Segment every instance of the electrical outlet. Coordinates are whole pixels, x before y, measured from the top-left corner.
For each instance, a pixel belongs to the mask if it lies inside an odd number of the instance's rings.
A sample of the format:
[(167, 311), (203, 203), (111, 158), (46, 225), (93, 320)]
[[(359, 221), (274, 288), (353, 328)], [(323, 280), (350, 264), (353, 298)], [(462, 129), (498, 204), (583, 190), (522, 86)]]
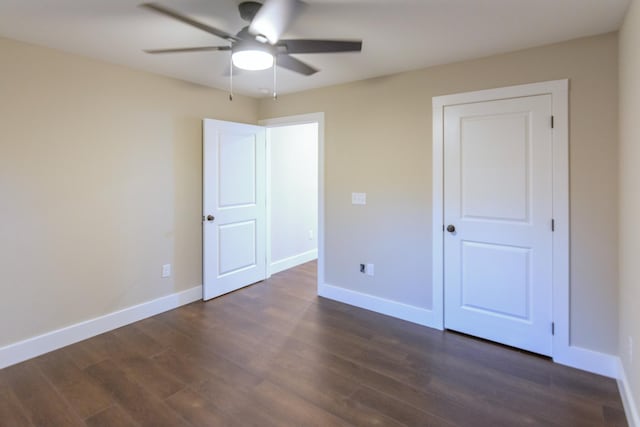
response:
[(162, 278), (167, 278), (171, 276), (171, 264), (166, 264), (162, 266)]
[(369, 264), (366, 265), (366, 275), (370, 276), (374, 276), (374, 264), (369, 263)]
[(369, 276), (374, 276), (374, 264), (369, 263), (367, 264), (359, 264), (359, 272), (365, 274)]
[(309, 230), (308, 231), (308, 238), (309, 240), (313, 240), (313, 230), (311, 229)]

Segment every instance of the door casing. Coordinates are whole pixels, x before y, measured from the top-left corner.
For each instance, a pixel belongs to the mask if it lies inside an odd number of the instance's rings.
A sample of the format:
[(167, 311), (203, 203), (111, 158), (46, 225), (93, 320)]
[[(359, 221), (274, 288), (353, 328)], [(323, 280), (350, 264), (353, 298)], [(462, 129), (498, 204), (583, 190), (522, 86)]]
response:
[(433, 207), (432, 230), (432, 250), (433, 328), (444, 329), (444, 144), (444, 107), (449, 106), (547, 94), (551, 94), (552, 102), (553, 128), (552, 134), (553, 144), (553, 182), (552, 189), (553, 217), (555, 224), (555, 230), (553, 234), (552, 254), (552, 310), (554, 326), (554, 334), (552, 340), (552, 356), (554, 360), (561, 360), (569, 357), (570, 343), (570, 330), (569, 257), (569, 184), (568, 97), (569, 83), (567, 79), (433, 97), (432, 196)]

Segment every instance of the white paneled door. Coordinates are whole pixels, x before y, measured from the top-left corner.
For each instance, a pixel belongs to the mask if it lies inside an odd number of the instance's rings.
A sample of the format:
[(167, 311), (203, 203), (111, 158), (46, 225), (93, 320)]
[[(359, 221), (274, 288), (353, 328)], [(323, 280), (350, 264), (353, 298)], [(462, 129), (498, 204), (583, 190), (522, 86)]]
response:
[(449, 106), (444, 108), (444, 258), (445, 328), (454, 330), (546, 355), (551, 355), (552, 334), (552, 161), (551, 94)]
[(203, 190), (203, 251), (204, 299), (207, 300), (265, 279), (266, 275), (266, 215), (265, 192), (265, 127), (206, 119), (203, 121), (204, 159)]

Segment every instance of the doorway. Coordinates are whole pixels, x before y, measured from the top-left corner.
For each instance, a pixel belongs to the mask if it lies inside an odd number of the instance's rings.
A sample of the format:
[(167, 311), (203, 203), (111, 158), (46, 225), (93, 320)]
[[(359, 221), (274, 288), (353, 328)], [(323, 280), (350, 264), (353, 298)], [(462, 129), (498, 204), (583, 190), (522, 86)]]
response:
[(439, 311), (440, 328), (454, 330), (545, 355), (554, 355), (556, 347), (568, 346), (569, 327), (568, 262), (568, 194), (567, 81), (556, 81), (438, 97), (434, 98), (434, 136), (433, 159), (434, 175), (433, 262), (434, 312)]
[[(261, 120), (259, 123), (267, 128), (267, 220), (269, 227), (267, 234), (267, 256), (269, 260), (267, 268), (267, 277), (285, 269), (290, 268), (313, 259), (317, 259), (317, 284), (323, 283), (324, 277), (324, 113), (312, 113)], [(292, 185), (286, 182), (287, 176), (274, 171), (274, 167), (295, 160), (288, 155), (280, 155), (279, 159), (272, 158), (279, 151), (286, 150), (287, 146), (295, 146), (298, 137), (303, 137), (307, 139), (303, 146), (297, 146), (296, 151), (304, 158), (302, 164), (293, 167), (293, 173), (301, 176), (307, 182), (294, 184), (292, 189), (304, 198), (312, 206), (306, 206), (297, 214), (295, 208), (298, 202), (292, 197), (275, 194), (276, 191), (285, 191)], [(295, 236), (283, 236), (283, 233), (289, 233), (285, 224), (289, 220), (296, 222)], [(301, 170), (300, 166), (305, 165), (312, 170)], [(309, 190), (315, 193), (310, 196), (316, 200), (310, 200)]]
[[(267, 207), (273, 202), (267, 185), (271, 177), (277, 175), (278, 182), (287, 184), (287, 174), (271, 174), (269, 146), (267, 136), (270, 130), (279, 129), (273, 134), (303, 134), (316, 133), (310, 145), (316, 153), (309, 153), (309, 146), (305, 146), (307, 162), (315, 162), (314, 178), (307, 173), (311, 185), (290, 186), (281, 191), (289, 191), (293, 188), (315, 201), (311, 219), (302, 222), (303, 237), (302, 242), (312, 240), (314, 247), (303, 252), (277, 260), (275, 264), (279, 271), (318, 258), (318, 281), (323, 280), (324, 217), (323, 176), (324, 117), (322, 113), (265, 120), (261, 126), (207, 119), (203, 120), (203, 299), (207, 300), (260, 281), (270, 276), (272, 266), (271, 235), (272, 222)], [(284, 173), (282, 163), (294, 161), (296, 156), (286, 152), (291, 142), (287, 140), (277, 149), (285, 152), (278, 156), (280, 171)], [(279, 232), (287, 232), (287, 216), (279, 212)], [(286, 197), (278, 200), (280, 211), (288, 211)], [(286, 247), (275, 255), (287, 254)], [(308, 191), (314, 191), (310, 197)]]
[(266, 173), (268, 234), (267, 232), (267, 250), (269, 262), (267, 266), (267, 277), (316, 259), (318, 255), (317, 239), (318, 231), (318, 122), (269, 127), (266, 132), (267, 150)]

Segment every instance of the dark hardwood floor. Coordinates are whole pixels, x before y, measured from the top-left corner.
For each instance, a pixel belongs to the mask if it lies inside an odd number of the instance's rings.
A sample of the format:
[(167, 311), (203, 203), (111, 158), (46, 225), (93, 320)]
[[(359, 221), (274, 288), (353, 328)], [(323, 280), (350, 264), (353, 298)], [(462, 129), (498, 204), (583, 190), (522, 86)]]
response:
[(626, 426), (617, 386), (613, 380), (551, 363), (547, 359), (453, 333), (438, 331), (317, 297), (315, 285), (315, 262), (276, 275), (266, 281), (205, 303), (197, 302), (93, 338), (0, 371), (0, 426), (35, 426), (478, 426)]

